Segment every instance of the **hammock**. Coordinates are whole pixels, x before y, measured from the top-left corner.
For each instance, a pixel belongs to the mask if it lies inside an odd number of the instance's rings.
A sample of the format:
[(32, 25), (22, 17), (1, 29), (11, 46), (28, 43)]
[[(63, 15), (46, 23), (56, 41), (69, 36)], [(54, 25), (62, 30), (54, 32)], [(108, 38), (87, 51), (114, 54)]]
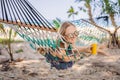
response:
[[(33, 49), (37, 50), (37, 49), (41, 51), (41, 55), (42, 53), (47, 59), (47, 61), (51, 63), (52, 61), (56, 62), (60, 60), (63, 61), (64, 61), (64, 58), (59, 59), (59, 58), (49, 53), (52, 52), (57, 52), (58, 54), (62, 53), (60, 51), (61, 49), (66, 51), (66, 56), (71, 57), (69, 56), (74, 56), (75, 59), (70, 61), (76, 61), (86, 56), (85, 54), (81, 53), (76, 49), (72, 49), (72, 48), (69, 44), (69, 47), (64, 49), (60, 47), (60, 42), (65, 43), (62, 39), (62, 37), (53, 26), (53, 25), (46, 20), (32, 5), (27, 1), (29, 0), (0, 0), (0, 22), (3, 23), (9, 24), (11, 28), (15, 30), (23, 39), (30, 43), (30, 45)], [(94, 42), (101, 42), (103, 36), (106, 37), (106, 34), (105, 33), (100, 31), (96, 28), (90, 24), (85, 22), (81, 20), (77, 20), (75, 21), (71, 21), (72, 23), (76, 25), (79, 30), (80, 34), (77, 42), (77, 46), (84, 46), (89, 45)], [(71, 51), (71, 54), (68, 53)], [(47, 53), (47, 55), (44, 54)], [(87, 28), (87, 33), (86, 31)], [(93, 31), (95, 30), (96, 32)]]

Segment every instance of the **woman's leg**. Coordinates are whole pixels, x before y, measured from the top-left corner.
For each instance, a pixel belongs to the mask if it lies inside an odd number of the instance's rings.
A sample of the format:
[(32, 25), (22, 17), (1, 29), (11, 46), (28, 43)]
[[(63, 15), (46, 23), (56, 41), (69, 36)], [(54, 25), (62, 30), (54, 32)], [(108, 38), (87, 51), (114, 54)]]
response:
[(107, 56), (110, 56), (110, 54), (109, 54), (103, 50), (99, 49), (98, 48), (97, 53), (100, 54)]

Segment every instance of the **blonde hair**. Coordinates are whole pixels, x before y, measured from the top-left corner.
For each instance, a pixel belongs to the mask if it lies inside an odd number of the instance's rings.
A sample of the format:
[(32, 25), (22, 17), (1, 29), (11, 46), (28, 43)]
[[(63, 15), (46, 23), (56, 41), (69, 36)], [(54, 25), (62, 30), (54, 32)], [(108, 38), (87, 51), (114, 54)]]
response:
[(75, 25), (70, 22), (64, 22), (58, 30), (58, 31), (63, 37), (65, 34), (65, 32), (68, 27), (72, 25), (73, 26), (75, 27)]
[[(62, 39), (66, 42), (67, 42), (64, 37), (63, 39), (63, 37), (65, 34), (67, 28), (71, 26), (75, 26), (74, 27), (76, 26), (70, 22), (64, 22), (58, 30), (58, 32), (61, 36), (62, 34)], [(60, 46), (61, 48), (65, 48), (65, 43), (64, 42), (60, 42)], [(59, 43), (57, 40), (57, 45)], [(58, 39), (59, 41), (59, 38)]]

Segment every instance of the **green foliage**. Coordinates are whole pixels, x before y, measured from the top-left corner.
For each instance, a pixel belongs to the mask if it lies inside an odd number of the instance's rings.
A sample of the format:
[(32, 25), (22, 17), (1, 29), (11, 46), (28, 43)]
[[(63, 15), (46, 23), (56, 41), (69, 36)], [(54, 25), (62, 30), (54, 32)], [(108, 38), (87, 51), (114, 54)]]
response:
[(105, 10), (107, 14), (114, 14), (115, 12), (112, 6), (111, 4), (110, 6), (109, 0), (103, 0), (105, 4)]
[(23, 52), (23, 49), (19, 49), (19, 50), (14, 51), (17, 53)]
[[(0, 38), (0, 44), (2, 44), (7, 45), (9, 40), (9, 39), (4, 38)], [(11, 43), (19, 43), (24, 41), (19, 40), (15, 40), (11, 39), (10, 42)]]
[(9, 33), (9, 37), (8, 38), (10, 43), (12, 34), (12, 29), (10, 29)]
[[(84, 1), (84, 4), (86, 5), (82, 6), (82, 8), (86, 8), (89, 18), (89, 21), (83, 20), (87, 22), (88, 22), (93, 25), (99, 29), (104, 30), (102, 31), (108, 32), (108, 34), (113, 38), (110, 38), (110, 46), (112, 43), (112, 46), (118, 46), (120, 49), (120, 45), (118, 45), (117, 40), (117, 31), (120, 27), (119, 23), (118, 25), (117, 23), (117, 19), (119, 19), (120, 17), (120, 0), (113, 0), (115, 1), (111, 0), (76, 0), (78, 3), (79, 1), (79, 3)], [(106, 22), (107, 22), (107, 23), (106, 27), (110, 25), (108, 24), (113, 25), (114, 31), (112, 32), (99, 24), (97, 24), (97, 23), (94, 19), (95, 15), (97, 18), (95, 19), (101, 19)], [(95, 13), (93, 12), (98, 12), (97, 11), (100, 13)], [(79, 8), (81, 8), (80, 6)], [(81, 12), (81, 9), (80, 10)], [(98, 10), (99, 8), (99, 11)]]
[[(13, 31), (11, 27), (10, 30), (8, 30), (8, 32), (7, 32), (7, 30), (5, 30), (4, 26), (2, 24), (0, 24), (0, 30), (2, 30), (2, 32), (4, 32), (5, 33), (4, 37), (5, 37), (5, 39), (2, 39), (1, 37), (0, 41), (3, 45), (7, 45), (7, 48), (8, 48), (8, 53), (9, 53), (12, 62), (14, 59), (13, 59), (13, 54), (12, 54), (11, 43), (14, 42), (14, 39), (16, 37), (16, 34), (17, 34), (16, 32)], [(9, 33), (7, 34), (7, 33)]]
[(89, 6), (89, 4), (85, 3), (85, 7), (88, 8)]
[(60, 26), (60, 22), (56, 20), (53, 20), (53, 23), (56, 29), (58, 29)]
[(80, 11), (86, 12), (86, 9), (82, 7), (78, 7)]
[(0, 32), (1, 32), (5, 33), (5, 30), (3, 24), (0, 24)]
[(118, 3), (120, 7), (120, 0), (118, 0)]
[(17, 32), (14, 32), (13, 38), (15, 38), (17, 36)]
[(88, 5), (91, 1), (92, 0), (86, 0), (86, 2)]
[(68, 9), (67, 13), (74, 13), (74, 8), (71, 6), (69, 10)]
[(68, 16), (69, 17), (71, 17), (72, 16), (74, 20), (74, 16), (77, 15), (78, 15), (78, 11), (75, 11), (73, 7), (71, 5), (68, 11), (67, 10)]
[[(99, 8), (101, 8), (102, 10), (99, 12), (104, 14), (115, 14), (115, 13), (120, 13), (119, 9), (120, 10), (120, 0), (116, 0), (116, 2), (113, 1), (111, 0), (76, 0), (76, 2), (79, 2), (80, 3), (84, 1), (85, 3), (84, 7), (86, 7), (87, 9), (91, 7), (91, 9), (95, 10), (96, 9), (97, 10), (96, 4), (97, 6), (99, 6)], [(90, 3), (92, 3), (91, 5)], [(95, 3), (95, 4), (94, 3)], [(94, 5), (93, 4), (94, 4)]]

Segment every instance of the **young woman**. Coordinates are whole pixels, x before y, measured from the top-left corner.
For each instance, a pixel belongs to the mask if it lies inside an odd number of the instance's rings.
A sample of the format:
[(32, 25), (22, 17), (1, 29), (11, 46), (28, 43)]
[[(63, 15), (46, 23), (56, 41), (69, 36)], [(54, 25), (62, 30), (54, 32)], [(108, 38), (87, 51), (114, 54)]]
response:
[[(46, 54), (45, 56), (48, 61), (49, 62), (50, 62), (52, 67), (54, 67), (59, 70), (60, 69), (66, 69), (70, 67), (72, 67), (72, 64), (73, 66), (75, 60), (77, 59), (75, 58), (80, 58), (80, 54), (78, 54), (82, 52), (91, 53), (91, 46), (85, 47), (81, 47), (83, 46), (79, 47), (75, 46), (75, 43), (77, 38), (79, 34), (79, 31), (78, 33), (76, 26), (69, 22), (64, 22), (58, 31), (62, 37), (62, 40), (64, 41), (60, 42), (60, 46), (58, 47), (62, 48), (56, 51), (52, 51), (50, 50), (49, 54)], [(97, 53), (103, 54), (104, 55), (108, 55), (102, 50), (101, 49), (106, 46), (101, 45), (103, 46), (99, 46), (97, 50)], [(57, 61), (56, 61), (52, 58), (50, 57), (51, 55), (55, 57), (57, 57)], [(39, 50), (41, 54), (41, 50), (45, 51), (43, 49), (39, 49)], [(77, 52), (76, 54), (73, 52)]]

